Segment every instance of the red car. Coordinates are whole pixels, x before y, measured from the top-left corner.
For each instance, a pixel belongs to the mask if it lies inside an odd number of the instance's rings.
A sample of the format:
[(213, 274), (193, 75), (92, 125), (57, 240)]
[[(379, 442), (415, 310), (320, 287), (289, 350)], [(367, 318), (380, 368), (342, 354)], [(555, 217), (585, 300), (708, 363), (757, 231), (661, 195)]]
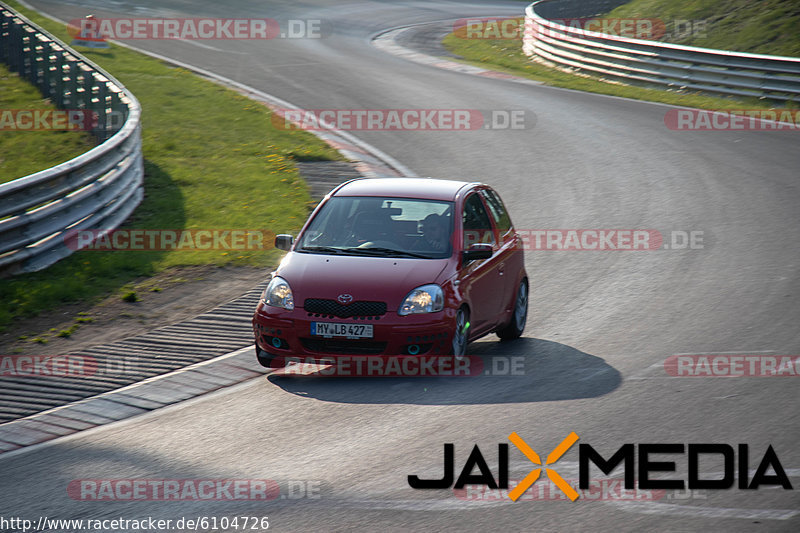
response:
[(256, 354), (263, 366), (281, 366), (286, 355), (316, 361), (342, 355), (388, 355), (465, 354), (467, 343), (495, 331), (502, 340), (520, 337), (527, 319), (528, 287), (521, 242), (497, 193), (484, 184), (419, 178), (352, 179), (331, 191), (312, 213), (295, 242), (291, 235), (277, 235), (275, 246), (288, 251), (261, 297), (253, 318)]

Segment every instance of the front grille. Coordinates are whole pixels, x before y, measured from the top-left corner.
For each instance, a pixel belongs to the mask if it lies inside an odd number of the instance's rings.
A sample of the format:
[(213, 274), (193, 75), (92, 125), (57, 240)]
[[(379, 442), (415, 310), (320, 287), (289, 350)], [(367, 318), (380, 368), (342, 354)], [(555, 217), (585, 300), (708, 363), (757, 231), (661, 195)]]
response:
[(379, 355), (385, 351), (387, 344), (388, 343), (384, 342), (353, 340), (320, 339), (304, 338), (300, 338), (301, 343), (305, 349), (312, 352), (332, 354), (369, 355)]
[(343, 318), (356, 317), (377, 316), (384, 315), (387, 310), (386, 302), (361, 301), (355, 301), (346, 305), (341, 304), (335, 300), (325, 299), (305, 299), (304, 308), (307, 312), (333, 316)]

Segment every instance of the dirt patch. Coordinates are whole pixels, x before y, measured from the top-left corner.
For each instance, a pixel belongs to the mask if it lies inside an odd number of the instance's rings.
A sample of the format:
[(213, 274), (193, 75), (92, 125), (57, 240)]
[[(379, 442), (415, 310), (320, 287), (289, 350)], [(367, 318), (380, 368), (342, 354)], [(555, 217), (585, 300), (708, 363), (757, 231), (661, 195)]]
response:
[(350, 162), (334, 161), (314, 161), (310, 162), (296, 162), (298, 170), (310, 187), (310, 193), (313, 200), (317, 201), (323, 198), (327, 193), (340, 184), (350, 179), (356, 178), (362, 175), (357, 169), (354, 164)]
[[(118, 293), (90, 307), (84, 303), (61, 305), (58, 309), (15, 323), (0, 335), (0, 355), (23, 354), (55, 355), (67, 353), (141, 334), (156, 328), (186, 320), (236, 298), (268, 278), (270, 269), (250, 267), (232, 267), (198, 266), (171, 269), (155, 276), (138, 280), (134, 289), (138, 301), (124, 301)], [(59, 337), (59, 332), (72, 329), (68, 337)], [(33, 339), (40, 339), (47, 342), (37, 342)]]

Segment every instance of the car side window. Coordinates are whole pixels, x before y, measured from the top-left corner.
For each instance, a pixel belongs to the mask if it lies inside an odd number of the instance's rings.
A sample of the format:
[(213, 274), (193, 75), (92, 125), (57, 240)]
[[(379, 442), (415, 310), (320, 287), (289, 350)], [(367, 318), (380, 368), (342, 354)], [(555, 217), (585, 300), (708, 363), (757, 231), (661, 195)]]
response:
[(485, 189), (481, 191), (483, 196), (501, 235), (507, 233), (511, 228), (511, 220), (499, 196), (492, 190)]
[(472, 244), (481, 243), (495, 244), (495, 240), (489, 216), (478, 194), (472, 194), (466, 199), (462, 216), (464, 235), (464, 250), (468, 249)]

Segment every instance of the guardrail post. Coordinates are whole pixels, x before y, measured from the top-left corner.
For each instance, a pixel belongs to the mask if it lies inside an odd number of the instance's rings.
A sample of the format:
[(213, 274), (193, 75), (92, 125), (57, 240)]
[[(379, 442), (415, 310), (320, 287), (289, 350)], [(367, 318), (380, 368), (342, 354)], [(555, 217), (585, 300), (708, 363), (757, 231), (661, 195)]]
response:
[(52, 98), (56, 106), (60, 108), (64, 107), (65, 90), (64, 75), (64, 68), (65, 62), (63, 50), (55, 50), (53, 53), (53, 71)]

